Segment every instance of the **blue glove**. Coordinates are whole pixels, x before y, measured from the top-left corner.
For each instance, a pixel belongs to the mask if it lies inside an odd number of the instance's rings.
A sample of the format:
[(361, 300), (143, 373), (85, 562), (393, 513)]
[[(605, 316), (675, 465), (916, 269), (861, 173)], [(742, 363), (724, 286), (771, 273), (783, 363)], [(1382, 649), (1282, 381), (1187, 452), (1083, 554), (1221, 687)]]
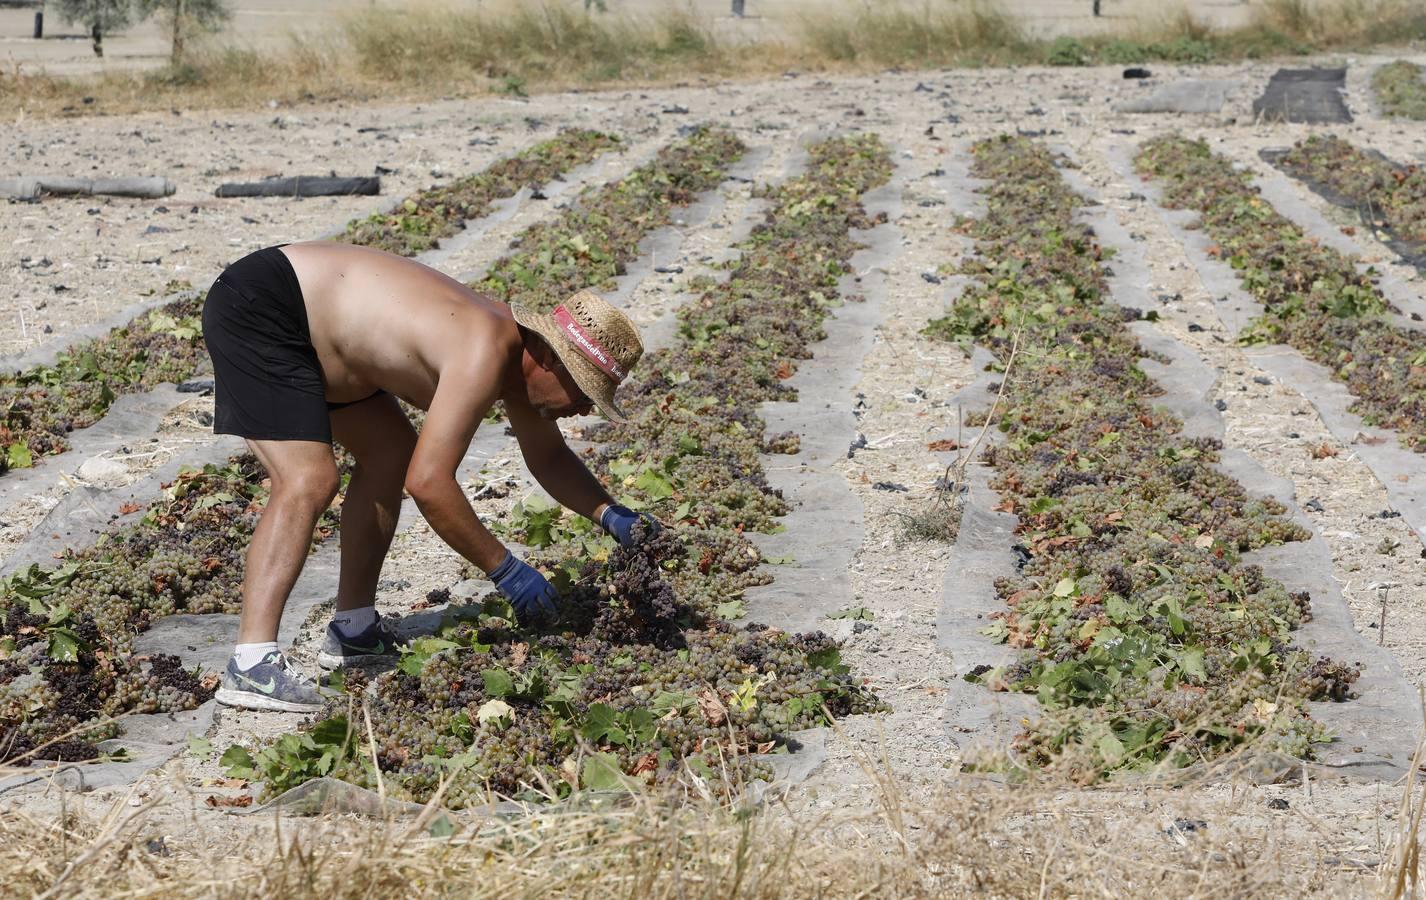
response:
[(530, 624), (534, 621), (549, 620), (556, 617), (558, 595), (555, 589), (538, 570), (516, 557), (507, 550), (505, 557), (489, 575), (496, 587), (512, 604), (521, 624)]
[(621, 547), (628, 548), (636, 543), (635, 527), (641, 520), (646, 523), (643, 537), (661, 532), (662, 527), (658, 521), (646, 513), (637, 513), (624, 506), (609, 504), (601, 515), (599, 524), (607, 533), (616, 538)]

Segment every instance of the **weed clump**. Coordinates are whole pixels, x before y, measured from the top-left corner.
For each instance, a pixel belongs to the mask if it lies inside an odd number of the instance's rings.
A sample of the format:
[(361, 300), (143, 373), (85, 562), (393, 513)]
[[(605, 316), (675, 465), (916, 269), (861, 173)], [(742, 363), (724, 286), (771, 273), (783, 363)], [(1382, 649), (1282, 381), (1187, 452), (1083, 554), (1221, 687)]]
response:
[(1426, 69), (1419, 65), (1406, 61), (1396, 61), (1377, 69), (1372, 78), (1372, 85), (1383, 112), (1387, 116), (1426, 121)]

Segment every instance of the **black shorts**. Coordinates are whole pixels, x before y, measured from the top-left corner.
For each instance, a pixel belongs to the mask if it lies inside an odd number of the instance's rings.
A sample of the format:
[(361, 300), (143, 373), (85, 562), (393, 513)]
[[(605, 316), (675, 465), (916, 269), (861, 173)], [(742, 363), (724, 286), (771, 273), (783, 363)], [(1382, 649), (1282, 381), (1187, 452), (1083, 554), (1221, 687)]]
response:
[(332, 443), (330, 410), (351, 404), (327, 404), (319, 360), (312, 344), (302, 289), (288, 258), (277, 246), (257, 251), (232, 264), (220, 275), (208, 293), (203, 310), (203, 332), (215, 372), (215, 433), (237, 435), (254, 440), (305, 440)]

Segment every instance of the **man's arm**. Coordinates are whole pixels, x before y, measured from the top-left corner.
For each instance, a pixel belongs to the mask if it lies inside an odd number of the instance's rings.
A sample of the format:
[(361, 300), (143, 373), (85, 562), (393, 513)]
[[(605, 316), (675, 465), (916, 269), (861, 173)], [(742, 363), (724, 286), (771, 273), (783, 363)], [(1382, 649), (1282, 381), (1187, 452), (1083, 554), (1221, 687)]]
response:
[(506, 401), (506, 414), (514, 431), (527, 467), (533, 477), (559, 504), (598, 523), (605, 508), (614, 501), (578, 456), (567, 445), (556, 423), (540, 416), (530, 407)]
[(406, 474), (405, 487), (434, 531), (453, 549), (489, 574), (500, 565), (507, 552), (502, 543), (481, 523), (457, 481), (456, 473), (483, 416), (499, 395), (499, 366), (464, 363), (459, 371), (443, 372), (423, 425)]

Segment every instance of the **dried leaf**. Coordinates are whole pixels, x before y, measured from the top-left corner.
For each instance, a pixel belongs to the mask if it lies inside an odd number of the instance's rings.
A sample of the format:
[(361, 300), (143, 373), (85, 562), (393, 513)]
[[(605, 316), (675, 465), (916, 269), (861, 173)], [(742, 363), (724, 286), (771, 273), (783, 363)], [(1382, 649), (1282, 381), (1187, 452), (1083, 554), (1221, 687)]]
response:
[(707, 688), (697, 696), (697, 702), (707, 722), (712, 726), (717, 727), (722, 725), (727, 717), (727, 709), (721, 700), (711, 688)]
[(236, 796), (229, 796), (209, 795), (205, 800), (205, 804), (211, 808), (245, 808), (251, 806), (253, 799), (251, 795), (244, 794)]
[(511, 668), (517, 669), (523, 666), (528, 658), (529, 652), (529, 645), (526, 643), (516, 643), (511, 646), (511, 655), (510, 662)]

